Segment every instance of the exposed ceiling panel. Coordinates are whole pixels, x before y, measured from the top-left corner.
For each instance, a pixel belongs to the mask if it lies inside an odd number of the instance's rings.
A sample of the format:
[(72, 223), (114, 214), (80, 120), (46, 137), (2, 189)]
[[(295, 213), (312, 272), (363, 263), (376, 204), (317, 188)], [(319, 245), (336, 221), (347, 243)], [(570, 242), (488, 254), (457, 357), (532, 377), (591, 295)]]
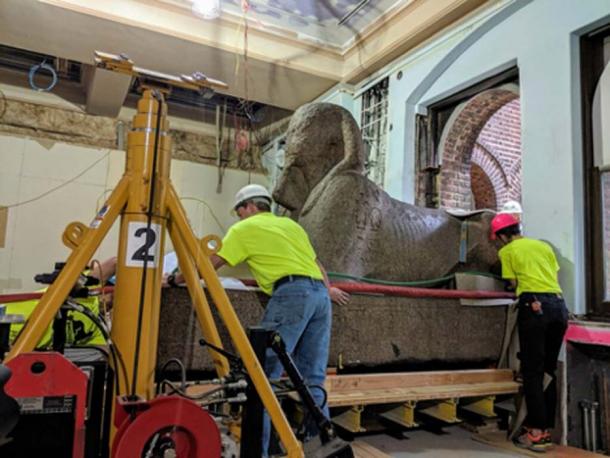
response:
[[(33, 0), (1, 0), (0, 5), (0, 43), (19, 48), (92, 64), (94, 50), (100, 50), (118, 54), (126, 53), (138, 66), (172, 74), (191, 74), (198, 71), (230, 84), (228, 94), (246, 99), (245, 66), (242, 62), (238, 67), (238, 57), (235, 53), (130, 25), (68, 10)], [(249, 100), (288, 109), (294, 109), (335, 85), (336, 80), (314, 76), (276, 63), (265, 62), (251, 57), (247, 65)]]
[[(250, 4), (252, 20), (264, 22), (289, 30), (295, 31), (303, 37), (310, 37), (327, 44), (342, 47), (346, 46), (348, 42), (357, 37), (362, 30), (386, 13), (398, 6), (402, 7), (413, 0), (251, 0)], [(241, 0), (222, 0), (223, 10), (235, 14), (241, 14)]]
[(245, 16), (241, 9), (242, 0), (221, 0), (223, 11), (219, 18), (207, 21), (193, 14), (191, 0), (0, 0), (0, 44), (92, 65), (94, 50), (128, 55), (138, 66), (172, 74), (189, 74), (200, 72), (229, 84), (226, 95), (291, 110), (314, 99), (340, 82), (357, 84), (387, 63), (424, 42), (478, 8), (492, 5), (500, 0), (249, 0), (250, 9)]

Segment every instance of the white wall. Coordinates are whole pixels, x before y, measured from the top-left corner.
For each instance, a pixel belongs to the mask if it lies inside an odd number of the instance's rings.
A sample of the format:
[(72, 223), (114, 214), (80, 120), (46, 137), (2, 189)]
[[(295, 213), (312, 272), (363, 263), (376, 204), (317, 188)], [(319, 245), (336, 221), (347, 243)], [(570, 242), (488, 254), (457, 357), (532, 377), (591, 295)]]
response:
[(359, 120), (360, 109), (356, 109), (354, 95), (354, 87), (346, 84), (339, 84), (317, 98), (313, 102), (324, 103), (331, 103), (339, 105), (350, 111), (355, 118)]
[[(523, 201), (527, 235), (547, 240), (556, 248), (561, 266), (560, 279), (571, 309), (577, 313), (585, 313), (583, 235), (584, 231), (582, 151), (581, 146), (580, 94), (578, 36), (610, 20), (610, 0), (504, 0), (405, 55), (357, 86), (356, 96), (381, 78), (390, 75), (390, 135), (385, 189), (391, 196), (412, 203), (415, 196), (415, 113), (424, 113), (430, 104), (516, 65), (519, 69), (522, 117), (523, 177)], [(359, 111), (356, 103), (350, 106), (358, 120)], [(404, 74), (397, 80), (399, 70)]]
[[(422, 103), (449, 94), (516, 60), (519, 70), (521, 98), (522, 147), (523, 151), (522, 178), (524, 217), (527, 235), (549, 241), (556, 248), (561, 264), (560, 280), (572, 309), (579, 314), (585, 312), (584, 291), (583, 226), (584, 222), (582, 193), (583, 181), (580, 123), (580, 80), (576, 78), (579, 62), (574, 48), (579, 45), (574, 32), (610, 14), (610, 2), (606, 0), (588, 0), (584, 2), (569, 0), (536, 0), (529, 2), (490, 30), (463, 52), (422, 97)], [(407, 154), (407, 161), (414, 161), (414, 157)]]
[[(116, 150), (105, 150), (56, 142), (40, 142), (29, 138), (0, 135), (0, 206), (8, 206), (31, 199), (62, 185), (62, 187), (37, 200), (9, 209), (6, 245), (0, 249), (0, 293), (32, 290), (39, 287), (32, 279), (35, 274), (52, 270), (54, 262), (65, 260), (70, 252), (61, 241), (61, 235), (66, 225), (73, 221), (80, 221), (88, 225), (124, 171), (124, 152)], [(226, 169), (221, 194), (216, 194), (217, 170), (214, 166), (173, 160), (171, 178), (181, 198), (192, 197), (199, 200), (182, 200), (194, 232), (199, 237), (211, 233), (224, 235), (223, 231), (236, 221), (229, 213), (235, 194), (240, 187), (251, 182), (266, 184), (264, 176)], [(96, 255), (99, 260), (117, 254), (118, 220)], [(223, 272), (223, 274), (247, 275), (247, 269)], [(80, 177), (70, 181), (77, 175), (97, 161), (95, 165)], [(223, 228), (211, 217), (213, 211)]]

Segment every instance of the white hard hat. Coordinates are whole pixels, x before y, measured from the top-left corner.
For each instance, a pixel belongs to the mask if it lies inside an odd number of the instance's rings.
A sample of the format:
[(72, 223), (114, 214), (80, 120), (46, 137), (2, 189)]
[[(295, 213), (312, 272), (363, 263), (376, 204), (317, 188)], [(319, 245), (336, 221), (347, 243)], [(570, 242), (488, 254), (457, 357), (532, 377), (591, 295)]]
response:
[(522, 214), (522, 208), (520, 203), (514, 200), (510, 200), (506, 202), (505, 202), (501, 209), (500, 213), (507, 213)]
[(235, 201), (233, 207), (234, 210), (237, 206), (245, 201), (256, 198), (264, 198), (270, 201), (271, 203), (272, 199), (271, 195), (266, 188), (260, 185), (256, 184), (249, 184), (240, 189), (237, 193), (235, 197)]

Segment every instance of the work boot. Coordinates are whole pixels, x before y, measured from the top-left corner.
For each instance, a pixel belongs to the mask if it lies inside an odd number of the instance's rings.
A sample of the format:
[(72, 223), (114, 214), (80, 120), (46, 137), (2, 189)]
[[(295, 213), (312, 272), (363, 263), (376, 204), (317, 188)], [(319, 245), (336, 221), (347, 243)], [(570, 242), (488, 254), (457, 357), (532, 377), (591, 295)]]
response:
[(552, 441), (551, 435), (551, 431), (552, 430), (548, 429), (543, 432), (543, 443), (546, 450), (550, 450), (554, 448), (554, 445)]
[[(532, 434), (530, 430), (524, 429), (522, 433), (513, 439), (513, 443), (518, 447), (530, 450), (535, 452), (542, 453), (546, 453), (547, 447), (544, 437), (544, 433), (540, 433), (536, 435)], [(550, 435), (549, 440), (550, 442)]]

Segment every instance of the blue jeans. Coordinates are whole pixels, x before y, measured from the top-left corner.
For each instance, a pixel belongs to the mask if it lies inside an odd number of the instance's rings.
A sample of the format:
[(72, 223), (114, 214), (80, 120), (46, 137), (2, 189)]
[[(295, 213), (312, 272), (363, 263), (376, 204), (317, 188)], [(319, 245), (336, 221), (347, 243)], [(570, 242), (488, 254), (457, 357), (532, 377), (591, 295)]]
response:
[[(323, 387), (325, 379), (328, 360), (332, 313), (328, 290), (322, 281), (301, 278), (281, 285), (273, 292), (260, 325), (266, 329), (278, 331), (303, 378), (308, 386), (315, 385)], [(272, 350), (268, 348), (266, 356), (265, 371), (270, 380), (281, 378), (283, 368), (277, 356)], [(263, 422), (263, 455), (267, 457), (271, 428), (269, 416), (265, 411)], [(324, 395), (320, 389), (311, 388), (312, 395), (318, 405), (322, 406)], [(328, 406), (323, 407), (324, 413), (329, 416)]]

